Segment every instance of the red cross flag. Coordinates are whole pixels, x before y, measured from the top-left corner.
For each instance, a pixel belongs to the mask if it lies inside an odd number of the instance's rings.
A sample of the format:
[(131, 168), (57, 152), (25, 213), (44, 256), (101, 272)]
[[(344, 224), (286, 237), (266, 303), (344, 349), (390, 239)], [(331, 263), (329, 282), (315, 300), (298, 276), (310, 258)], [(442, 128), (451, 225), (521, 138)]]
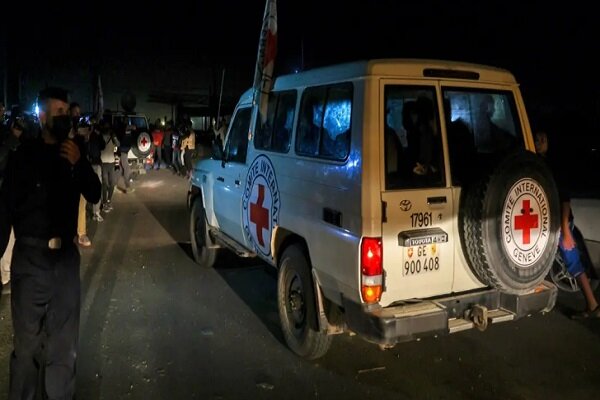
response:
[(274, 63), (277, 50), (277, 19), (276, 0), (267, 0), (266, 3), (262, 27), (260, 36), (256, 66), (253, 88), (254, 88), (254, 105), (258, 105), (262, 124), (266, 121), (268, 100), (268, 96), (272, 88), (273, 84)]

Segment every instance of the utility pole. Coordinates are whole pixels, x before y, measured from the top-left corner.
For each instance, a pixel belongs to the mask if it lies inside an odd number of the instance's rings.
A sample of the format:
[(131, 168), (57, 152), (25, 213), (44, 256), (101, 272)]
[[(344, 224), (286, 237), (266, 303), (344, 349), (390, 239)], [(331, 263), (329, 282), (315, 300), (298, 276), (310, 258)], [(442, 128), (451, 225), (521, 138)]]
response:
[(7, 94), (8, 72), (8, 68), (7, 64), (8, 64), (7, 52), (8, 40), (6, 30), (3, 30), (3, 36), (0, 41), (2, 48), (2, 53), (0, 56), (0, 65), (2, 65), (3, 80), (3, 84), (2, 86), (3, 90), (2, 97), (2, 101), (6, 107), (7, 103)]

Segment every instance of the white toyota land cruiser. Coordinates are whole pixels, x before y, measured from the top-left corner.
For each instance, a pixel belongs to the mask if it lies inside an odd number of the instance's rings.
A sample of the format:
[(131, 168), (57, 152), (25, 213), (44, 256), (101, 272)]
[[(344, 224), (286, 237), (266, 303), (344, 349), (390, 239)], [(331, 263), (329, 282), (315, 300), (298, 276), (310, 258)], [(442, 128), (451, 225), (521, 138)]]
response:
[(375, 60), (327, 67), (277, 78), (269, 102), (266, 124), (259, 121), (250, 90), (243, 94), (236, 108), (223, 146), (214, 157), (195, 164), (189, 195), (191, 210), (190, 231), (194, 257), (201, 266), (213, 266), (218, 248), (227, 247), (241, 256), (258, 256), (278, 269), (278, 303), (281, 325), (287, 344), (296, 354), (313, 360), (327, 353), (333, 335), (349, 330), (383, 347), (429, 334), (452, 333), (474, 327), (484, 330), (490, 323), (515, 320), (528, 314), (552, 309), (556, 299), (556, 286), (544, 281), (556, 253), (559, 226), (559, 198), (550, 172), (536, 155), (523, 100), (513, 75), (504, 70), (480, 65), (428, 60)]

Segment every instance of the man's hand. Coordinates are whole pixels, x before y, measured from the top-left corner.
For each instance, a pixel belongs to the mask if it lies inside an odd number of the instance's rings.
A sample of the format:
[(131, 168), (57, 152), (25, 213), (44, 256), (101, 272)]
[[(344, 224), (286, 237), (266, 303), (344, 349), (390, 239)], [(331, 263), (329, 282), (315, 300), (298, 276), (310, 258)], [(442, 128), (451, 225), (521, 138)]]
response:
[(79, 160), (81, 156), (79, 148), (73, 140), (68, 139), (63, 142), (60, 147), (60, 156), (68, 160), (71, 165), (75, 165)]
[(561, 246), (566, 250), (572, 250), (575, 246), (576, 244), (572, 234), (570, 230), (566, 230), (568, 231), (563, 232)]

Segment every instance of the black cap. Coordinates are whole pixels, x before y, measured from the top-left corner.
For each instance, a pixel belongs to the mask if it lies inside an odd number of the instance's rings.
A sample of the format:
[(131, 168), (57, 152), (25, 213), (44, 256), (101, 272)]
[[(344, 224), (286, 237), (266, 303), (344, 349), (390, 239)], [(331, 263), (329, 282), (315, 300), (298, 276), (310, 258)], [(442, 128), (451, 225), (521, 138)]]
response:
[(47, 87), (39, 92), (38, 97), (38, 101), (44, 101), (48, 99), (55, 99), (60, 100), (66, 103), (69, 103), (69, 94), (67, 90), (61, 88), (55, 87)]

